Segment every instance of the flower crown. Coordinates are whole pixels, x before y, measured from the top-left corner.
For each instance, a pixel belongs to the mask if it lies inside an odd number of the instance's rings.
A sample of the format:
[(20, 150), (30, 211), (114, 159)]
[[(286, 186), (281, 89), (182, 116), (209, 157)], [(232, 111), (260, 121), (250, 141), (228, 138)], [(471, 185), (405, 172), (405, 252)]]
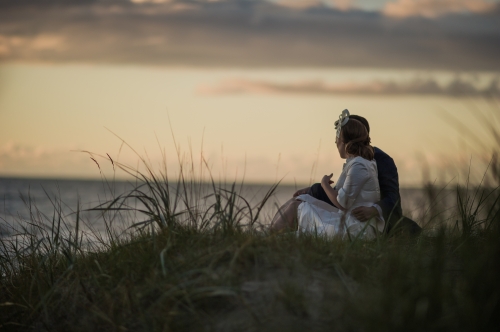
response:
[(335, 123), (335, 129), (337, 130), (336, 135), (337, 138), (341, 137), (340, 136), (341, 129), (349, 120), (350, 113), (349, 112), (346, 108), (345, 111), (344, 109), (339, 117), (339, 118)]

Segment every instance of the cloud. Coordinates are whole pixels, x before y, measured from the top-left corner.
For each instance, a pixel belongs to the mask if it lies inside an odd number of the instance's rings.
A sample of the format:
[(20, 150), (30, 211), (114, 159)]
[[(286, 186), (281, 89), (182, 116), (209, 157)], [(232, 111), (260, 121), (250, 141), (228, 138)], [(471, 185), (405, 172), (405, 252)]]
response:
[(454, 70), (500, 70), (500, 28), (497, 18), (474, 15), (463, 17), (448, 16), (429, 21), (416, 18), (396, 21), (377, 12), (366, 12), (352, 7), (353, 1), (339, 1), (311, 2), (311, 6), (303, 10), (292, 9), (265, 1), (248, 1), (244, 0), (218, 1), (175, 0), (158, 3), (149, 1), (140, 3), (114, 0), (80, 0), (76, 1), (48, 0), (0, 1), (0, 62), (30, 62), (146, 65), (222, 67), (345, 67), (443, 69)]
[(39, 34), (41, 35), (29, 36), (6, 36), (0, 35), (0, 57), (4, 56), (8, 57), (13, 55), (17, 57), (30, 58), (32, 54), (36, 54), (40, 55), (46, 52), (55, 53), (61, 52), (65, 50), (65, 41), (63, 36), (52, 34)]
[(346, 11), (354, 7), (354, 0), (333, 0), (333, 5), (334, 3), (335, 8), (345, 11)]
[(86, 6), (91, 4), (102, 3), (113, 3), (117, 4), (120, 3), (124, 3), (124, 1), (118, 0), (64, 0), (0, 0), (0, 8), (11, 8), (30, 7), (34, 6), (35, 7), (60, 6), (72, 7), (77, 6)]
[(150, 3), (157, 4), (171, 2), (174, 0), (129, 0), (133, 3), (139, 3), (137, 4), (146, 3)]
[(433, 18), (453, 13), (485, 13), (493, 11), (497, 5), (493, 3), (483, 0), (399, 0), (395, 2), (387, 2), (382, 11), (386, 15), (391, 17), (402, 18), (413, 16), (421, 16), (431, 18)]
[(439, 84), (433, 79), (417, 79), (406, 82), (383, 81), (377, 80), (366, 83), (349, 82), (337, 84), (328, 84), (322, 81), (311, 81), (292, 83), (278, 83), (262, 81), (256, 81), (240, 79), (227, 80), (215, 85), (203, 85), (198, 88), (198, 93), (206, 95), (228, 95), (252, 93), (253, 94), (299, 94), (322, 95), (385, 95), (389, 96), (408, 95), (432, 95), (458, 97), (485, 96), (500, 96), (500, 80), (497, 78), (492, 79), (486, 87), (477, 87), (472, 83), (457, 78), (443, 86)]
[(280, 0), (276, 1), (276, 4), (280, 6), (295, 9), (305, 9), (313, 7), (321, 6), (322, 2), (319, 0)]
[(354, 7), (353, 6), (354, 0), (278, 0), (273, 2), (278, 5), (283, 7), (302, 10), (305, 9), (320, 7), (330, 7), (338, 9), (344, 11), (346, 11)]

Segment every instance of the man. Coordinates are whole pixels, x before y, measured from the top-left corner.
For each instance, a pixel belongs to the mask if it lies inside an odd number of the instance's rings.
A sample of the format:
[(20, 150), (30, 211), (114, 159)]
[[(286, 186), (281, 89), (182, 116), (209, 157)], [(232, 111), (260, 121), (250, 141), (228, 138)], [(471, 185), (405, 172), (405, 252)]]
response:
[[(401, 202), (399, 190), (399, 182), (397, 168), (393, 159), (379, 148), (374, 147), (374, 158), (377, 164), (378, 172), (378, 177), (381, 195), (381, 200), (370, 207), (357, 207), (351, 212), (357, 219), (363, 222), (367, 221), (374, 217), (378, 217), (382, 216), (387, 223), (386, 232), (392, 234), (400, 232), (415, 235), (421, 232), (421, 228), (412, 220), (403, 216), (402, 213)], [(299, 190), (292, 196), (296, 197), (302, 194), (308, 194), (333, 206), (335, 206), (328, 197), (319, 182), (310, 187)], [(355, 115), (349, 115), (349, 118), (357, 120), (364, 124), (369, 134), (370, 132), (369, 122), (363, 117)], [(338, 125), (336, 122), (336, 129)]]

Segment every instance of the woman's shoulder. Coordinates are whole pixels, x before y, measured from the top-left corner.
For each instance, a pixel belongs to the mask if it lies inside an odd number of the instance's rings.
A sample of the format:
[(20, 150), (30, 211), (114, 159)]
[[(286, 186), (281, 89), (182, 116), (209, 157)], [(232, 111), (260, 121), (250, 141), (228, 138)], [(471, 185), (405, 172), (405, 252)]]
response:
[(347, 161), (346, 166), (347, 166), (351, 167), (355, 165), (362, 166), (360, 165), (365, 166), (367, 167), (375, 164), (376, 166), (376, 162), (375, 159), (371, 160), (368, 160), (360, 156), (357, 156), (352, 158)]
[(357, 174), (365, 176), (369, 176), (378, 172), (377, 164), (375, 160), (371, 160), (371, 161), (359, 156), (358, 156), (349, 160), (344, 168), (344, 172), (352, 174)]

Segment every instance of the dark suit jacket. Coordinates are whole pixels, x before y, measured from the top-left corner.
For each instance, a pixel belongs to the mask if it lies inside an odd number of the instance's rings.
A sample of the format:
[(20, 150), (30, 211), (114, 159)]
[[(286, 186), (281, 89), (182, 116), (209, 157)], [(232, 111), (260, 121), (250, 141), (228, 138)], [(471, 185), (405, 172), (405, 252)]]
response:
[[(400, 195), (399, 190), (399, 180), (397, 168), (392, 158), (384, 152), (378, 148), (374, 147), (374, 158), (377, 164), (378, 172), (378, 177), (381, 194), (381, 200), (376, 203), (382, 209), (383, 217), (388, 223), (387, 231), (389, 232), (394, 225), (402, 218), (402, 212)], [(315, 183), (310, 189), (308, 193), (312, 196), (328, 203), (334, 205), (330, 200), (319, 183)]]
[(374, 151), (375, 153), (374, 158), (377, 164), (378, 172), (378, 177), (381, 194), (381, 200), (375, 204), (381, 207), (384, 219), (388, 221), (389, 227), (388, 231), (402, 216), (401, 200), (399, 190), (399, 178), (397, 168), (392, 158), (380, 149), (374, 146)]

